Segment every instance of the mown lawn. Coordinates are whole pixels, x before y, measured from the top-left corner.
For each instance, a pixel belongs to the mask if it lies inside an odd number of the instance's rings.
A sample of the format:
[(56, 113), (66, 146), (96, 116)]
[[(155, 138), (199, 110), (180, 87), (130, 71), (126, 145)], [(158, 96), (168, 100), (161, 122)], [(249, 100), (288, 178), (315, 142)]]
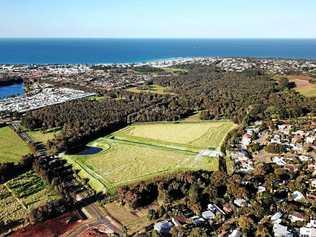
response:
[(0, 129), (0, 163), (3, 162), (13, 162), (17, 163), (20, 161), (22, 156), (32, 152), (31, 151), (27, 144), (11, 129), (8, 127), (3, 127), (1, 128)]
[[(23, 223), (27, 223), (27, 217), (31, 210), (45, 204), (49, 201), (59, 199), (60, 197), (47, 183), (38, 176), (32, 171), (29, 171), (5, 183), (0, 185), (0, 222), (14, 222), (18, 225)], [(2, 229), (0, 233), (6, 230)]]
[(219, 149), (227, 134), (231, 129), (235, 128), (235, 124), (229, 121), (205, 121), (205, 122), (153, 123), (137, 124), (128, 127), (103, 138), (98, 139), (87, 145), (90, 147), (96, 147), (104, 149), (100, 152), (87, 155), (86, 154), (68, 155), (64, 156), (75, 168), (80, 170), (79, 175), (89, 179), (89, 183), (94, 189), (112, 194), (116, 192), (117, 188), (123, 185), (134, 183), (151, 179), (158, 176), (162, 176), (179, 172), (200, 170), (215, 171), (219, 169), (219, 162), (217, 158), (205, 157), (198, 158), (198, 152), (207, 148)]
[(236, 126), (232, 121), (205, 121), (201, 122), (190, 122), (168, 123), (160, 123), (136, 124), (114, 133), (114, 137), (121, 139), (127, 139), (137, 141), (149, 140), (151, 144), (157, 144), (161, 143), (163, 145), (186, 146), (196, 152), (202, 149), (210, 148), (215, 149), (219, 149), (229, 131), (236, 127)]
[(297, 89), (297, 91), (301, 93), (303, 95), (307, 97), (316, 97), (316, 84), (312, 84), (308, 87), (305, 87)]
[[(206, 170), (213, 171), (218, 170), (218, 160), (215, 158), (196, 158), (196, 153), (182, 151), (142, 144), (136, 144), (132, 142), (101, 138), (95, 142), (100, 143), (108, 144), (111, 148), (93, 155), (80, 155), (66, 156), (66, 159), (73, 163), (77, 163), (77, 167), (80, 166), (84, 171), (82, 175), (91, 179), (97, 179), (97, 181), (92, 181), (91, 185), (97, 185), (98, 191), (106, 191), (109, 193), (115, 193), (117, 187), (127, 184), (133, 183), (144, 180), (147, 180), (160, 175), (164, 175), (177, 172), (189, 170)], [(100, 183), (104, 185), (106, 189), (100, 190)], [(92, 146), (98, 144), (89, 144)]]

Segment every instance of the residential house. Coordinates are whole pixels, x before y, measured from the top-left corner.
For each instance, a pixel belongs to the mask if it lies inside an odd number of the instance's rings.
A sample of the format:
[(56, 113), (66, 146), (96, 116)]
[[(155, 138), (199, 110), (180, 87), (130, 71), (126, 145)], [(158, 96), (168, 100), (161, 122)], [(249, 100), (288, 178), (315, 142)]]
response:
[(167, 234), (169, 233), (171, 228), (173, 225), (170, 221), (166, 220), (159, 222), (154, 225), (154, 230), (155, 230), (160, 234)]
[(270, 219), (272, 223), (280, 223), (281, 221), (281, 217), (284, 215), (280, 212), (277, 212), (273, 215), (272, 215)]
[(292, 197), (294, 201), (299, 202), (306, 200), (305, 199), (304, 195), (302, 193), (298, 191), (294, 191), (292, 194)]
[(316, 237), (316, 228), (310, 227), (301, 227), (300, 230), (300, 237)]
[(227, 236), (229, 237), (241, 237), (242, 236), (242, 232), (237, 229), (235, 229), (235, 231), (234, 229), (232, 233)]
[(245, 199), (237, 198), (239, 199), (236, 199), (232, 202), (238, 207), (242, 207), (246, 206), (247, 203)]
[(287, 226), (279, 224), (280, 223), (277, 223), (273, 225), (273, 229), (274, 237), (293, 237), (293, 234), (289, 231)]
[(293, 224), (293, 222), (301, 221), (301, 222), (305, 221), (305, 217), (304, 214), (297, 212), (293, 212), (293, 213), (289, 215), (289, 218)]
[(215, 214), (211, 211), (206, 211), (202, 212), (202, 217), (207, 220), (209, 220), (207, 221), (211, 220), (215, 218)]

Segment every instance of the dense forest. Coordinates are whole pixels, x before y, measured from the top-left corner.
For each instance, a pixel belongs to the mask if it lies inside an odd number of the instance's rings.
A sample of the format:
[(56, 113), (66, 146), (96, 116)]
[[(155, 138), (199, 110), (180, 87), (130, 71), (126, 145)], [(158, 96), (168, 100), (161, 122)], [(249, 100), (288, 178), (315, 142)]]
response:
[(257, 119), (261, 119), (273, 117), (281, 118), (290, 118), (304, 115), (310, 112), (315, 112), (316, 99), (309, 99), (305, 98), (291, 89), (292, 85), (287, 80), (283, 80), (278, 83), (269, 76), (260, 71), (246, 71), (242, 73), (233, 73), (222, 72), (213, 67), (197, 65), (188, 65), (184, 68), (189, 72), (172, 78), (161, 77), (156, 79), (155, 83), (168, 87), (183, 98), (187, 98), (194, 107), (200, 110), (207, 110), (209, 113), (209, 118), (229, 118), (240, 124), (246, 118)]
[(5, 86), (13, 85), (14, 84), (23, 83), (23, 78), (18, 76), (14, 76), (0, 75), (0, 87)]
[(57, 127), (62, 127), (64, 132), (48, 144), (52, 152), (63, 151), (74, 151), (82, 147), (86, 143), (97, 136), (106, 134), (133, 122), (159, 121), (166, 120), (178, 120), (190, 115), (196, 111), (203, 111), (201, 119), (220, 119), (224, 118), (231, 119), (238, 124), (247, 123), (253, 120), (269, 118), (293, 118), (316, 112), (316, 100), (304, 97), (291, 89), (291, 85), (286, 79), (278, 82), (259, 71), (251, 71), (240, 73), (231, 73), (223, 72), (212, 66), (188, 65), (184, 68), (188, 72), (167, 77), (163, 75), (155, 78), (154, 83), (170, 88), (176, 95), (164, 95), (133, 93), (124, 90), (111, 92), (102, 100), (80, 100), (52, 106), (28, 113), (23, 119), (23, 125), (31, 129), (40, 128), (45, 129)]

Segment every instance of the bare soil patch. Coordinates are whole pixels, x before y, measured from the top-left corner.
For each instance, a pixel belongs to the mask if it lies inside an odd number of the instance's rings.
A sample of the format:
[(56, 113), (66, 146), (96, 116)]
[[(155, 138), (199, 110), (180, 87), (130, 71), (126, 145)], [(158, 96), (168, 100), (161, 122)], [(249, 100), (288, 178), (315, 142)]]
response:
[(287, 77), (290, 82), (294, 82), (295, 83), (297, 88), (302, 88), (312, 86), (314, 85), (310, 82), (313, 78), (309, 76), (305, 75), (291, 75)]
[(44, 222), (29, 226), (26, 227), (15, 232), (10, 236), (15, 237), (41, 237), (43, 236), (48, 237), (52, 237), (59, 236), (73, 228), (79, 225), (80, 225), (80, 217), (79, 213), (75, 212), (68, 212), (61, 216)]

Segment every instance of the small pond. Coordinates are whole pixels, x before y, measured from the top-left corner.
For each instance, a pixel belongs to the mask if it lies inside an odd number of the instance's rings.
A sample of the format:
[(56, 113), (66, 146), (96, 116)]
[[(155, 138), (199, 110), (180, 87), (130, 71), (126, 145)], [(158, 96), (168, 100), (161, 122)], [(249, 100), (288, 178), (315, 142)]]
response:
[(86, 146), (84, 150), (79, 153), (79, 155), (91, 155), (96, 154), (102, 151), (103, 149), (98, 147)]

